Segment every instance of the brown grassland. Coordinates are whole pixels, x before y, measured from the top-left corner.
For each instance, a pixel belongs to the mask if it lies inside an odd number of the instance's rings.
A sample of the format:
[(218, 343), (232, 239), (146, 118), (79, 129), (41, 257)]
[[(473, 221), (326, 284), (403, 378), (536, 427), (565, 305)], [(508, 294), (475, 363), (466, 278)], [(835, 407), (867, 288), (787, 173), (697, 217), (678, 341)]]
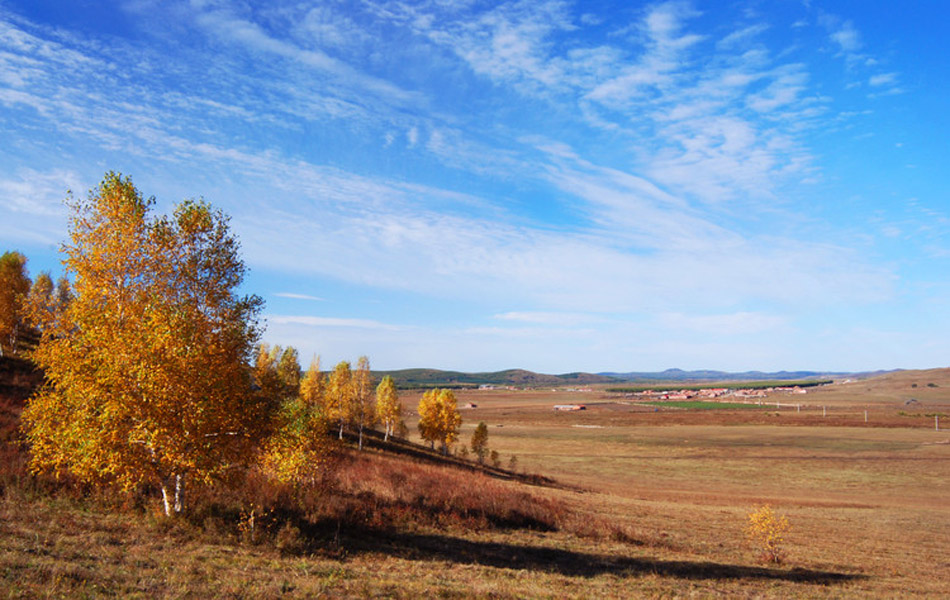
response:
[[(13, 424), (30, 381), (24, 375), (8, 376), (0, 390), (3, 485), (0, 501), (0, 594), (9, 597), (275, 597), (519, 598), (750, 597), (754, 598), (950, 597), (950, 369), (899, 373), (765, 399), (773, 405), (749, 410), (697, 411), (640, 406), (619, 394), (546, 390), (458, 392), (459, 406), (474, 402), (478, 408), (463, 410), (462, 442), (467, 442), (479, 421), (489, 424), (489, 447), (500, 452), (502, 465), (517, 455), (517, 470), (551, 478), (533, 477), (441, 459), (411, 445), (372, 443), (367, 451), (341, 450), (334, 473), (305, 508), (292, 508), (263, 481), (247, 481), (242, 494), (198, 491), (188, 517), (164, 518), (153, 496), (130, 501), (26, 476)], [(792, 523), (783, 564), (763, 564), (742, 533), (750, 510), (767, 502)], [(416, 394), (403, 395), (414, 440)], [(558, 414), (553, 404), (584, 403), (588, 410)], [(934, 414), (947, 421), (940, 432), (934, 429)]]

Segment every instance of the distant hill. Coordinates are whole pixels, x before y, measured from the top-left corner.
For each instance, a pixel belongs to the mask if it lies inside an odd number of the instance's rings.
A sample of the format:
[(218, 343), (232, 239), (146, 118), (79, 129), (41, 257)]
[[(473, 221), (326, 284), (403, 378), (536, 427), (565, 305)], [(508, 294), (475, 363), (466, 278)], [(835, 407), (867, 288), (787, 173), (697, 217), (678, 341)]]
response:
[(413, 387), (425, 388), (430, 387), (453, 387), (460, 388), (490, 385), (528, 387), (546, 386), (585, 385), (600, 383), (618, 383), (617, 379), (602, 375), (578, 372), (559, 375), (542, 374), (520, 369), (512, 369), (494, 372), (469, 373), (418, 368), (389, 371), (373, 371), (374, 378), (378, 379), (386, 375), (392, 376), (397, 385), (404, 388)]
[(771, 372), (751, 371), (736, 373), (711, 370), (686, 371), (674, 368), (659, 372), (608, 372), (596, 373), (576, 372), (557, 375), (543, 374), (521, 369), (512, 369), (494, 372), (483, 372), (471, 373), (433, 369), (418, 368), (388, 371), (374, 371), (373, 375), (377, 380), (386, 375), (391, 375), (400, 388), (428, 388), (433, 387), (472, 388), (482, 385), (533, 387), (631, 383), (643, 384), (689, 382), (693, 383), (725, 381), (735, 382), (752, 381), (801, 381), (813, 379), (829, 379), (846, 377), (863, 378), (890, 372), (856, 373), (805, 371), (785, 371)]
[(751, 371), (733, 373), (729, 372), (710, 370), (700, 370), (688, 371), (674, 368), (659, 372), (604, 372), (599, 374), (617, 381), (643, 383), (668, 382), (765, 381), (785, 381), (847, 377), (866, 377), (883, 374), (890, 371), (879, 371), (870, 373), (825, 372), (817, 371), (783, 371), (773, 372)]

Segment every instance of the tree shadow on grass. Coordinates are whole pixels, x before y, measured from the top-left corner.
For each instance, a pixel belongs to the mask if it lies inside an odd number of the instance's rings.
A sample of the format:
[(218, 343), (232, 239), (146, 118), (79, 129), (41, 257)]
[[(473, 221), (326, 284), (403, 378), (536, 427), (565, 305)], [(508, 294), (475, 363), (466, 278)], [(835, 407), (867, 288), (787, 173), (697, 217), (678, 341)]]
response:
[(843, 583), (867, 578), (861, 575), (795, 568), (790, 570), (719, 563), (704, 561), (671, 561), (615, 555), (586, 553), (557, 548), (493, 542), (473, 541), (442, 535), (407, 533), (382, 533), (378, 531), (357, 532), (350, 529), (341, 541), (349, 553), (378, 552), (410, 560), (442, 560), (456, 563), (553, 573), (574, 577), (592, 577), (604, 574), (623, 576), (651, 574), (682, 579), (705, 580), (773, 580), (825, 585)]

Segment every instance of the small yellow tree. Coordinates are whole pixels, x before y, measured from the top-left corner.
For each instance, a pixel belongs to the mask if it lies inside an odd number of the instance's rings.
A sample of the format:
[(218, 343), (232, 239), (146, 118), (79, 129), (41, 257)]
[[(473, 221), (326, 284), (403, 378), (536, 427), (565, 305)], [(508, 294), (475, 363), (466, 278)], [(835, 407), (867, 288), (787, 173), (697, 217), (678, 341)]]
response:
[(18, 252), (8, 252), (0, 256), (0, 356), (4, 356), (4, 345), (8, 347), (11, 353), (16, 354), (18, 337), (22, 332), (26, 318), (26, 302), (31, 283), (26, 270), (27, 258)]
[(41, 272), (33, 282), (26, 299), (26, 307), (27, 319), (37, 330), (41, 331), (47, 323), (51, 323), (54, 310), (54, 286), (51, 276), (46, 272)]
[(790, 530), (790, 524), (785, 516), (776, 515), (770, 505), (766, 504), (752, 511), (748, 516), (748, 523), (745, 531), (749, 541), (761, 551), (763, 559), (769, 562), (780, 563), (784, 558), (785, 553), (782, 545), (785, 540), (785, 536)]
[(458, 438), (459, 430), (462, 423), (462, 419), (457, 407), (456, 397), (452, 391), (447, 389), (440, 392), (439, 397), (441, 432), (440, 430), (443, 454), (447, 454), (449, 445), (455, 442)]
[(320, 368), (320, 362), (319, 357), (314, 356), (307, 371), (302, 379), (300, 383), (300, 397), (303, 402), (309, 406), (314, 407), (319, 407), (326, 418), (325, 402), (326, 382)]
[(283, 388), (283, 392), (287, 398), (295, 398), (299, 395), (301, 376), (297, 350), (289, 345), (286, 349), (281, 352), (277, 364), (277, 372)]
[(488, 437), (489, 435), (487, 423), (480, 422), (474, 431), (470, 442), (471, 448), (477, 459), (479, 464), (484, 464), (484, 459), (488, 452)]
[(385, 375), (376, 390), (376, 412), (378, 417), (385, 427), (384, 439), (388, 441), (389, 437), (393, 435), (397, 427), (402, 421), (402, 407), (394, 381), (391, 376)]
[(354, 391), (353, 379), (350, 362), (341, 360), (330, 374), (327, 382), (325, 398), (325, 412), (328, 420), (338, 426), (338, 436), (342, 441), (344, 427), (349, 418), (353, 403)]
[(432, 389), (426, 392), (420, 400), (418, 410), (420, 418), (418, 426), (421, 437), (433, 447), (436, 441), (440, 443), (443, 454), (448, 454), (448, 446), (456, 441), (462, 420), (458, 410), (455, 395), (451, 390)]
[(291, 483), (298, 487), (308, 487), (317, 484), (326, 472), (333, 447), (328, 430), (328, 424), (322, 413), (320, 406), (307, 403), (302, 397), (285, 402), (277, 414), (275, 430), (264, 445), (262, 455), (262, 465), (268, 474), (283, 483)]
[[(261, 461), (266, 473), (282, 483), (291, 483), (299, 489), (316, 485), (327, 471), (334, 445), (329, 437), (329, 425), (324, 404), (325, 396), (325, 383), (318, 358), (314, 357), (307, 372), (299, 383), (299, 396), (285, 401), (277, 417), (275, 430), (264, 445)], [(281, 360), (272, 368), (285, 387), (293, 381), (295, 370), (292, 365), (296, 363), (296, 351), (289, 347), (281, 354)], [(272, 366), (275, 352), (265, 353)], [(284, 367), (282, 375), (281, 363)]]
[(417, 409), (419, 416), (419, 420), (417, 425), (421, 438), (430, 443), (430, 447), (434, 448), (434, 444), (439, 436), (439, 429), (438, 425), (439, 415), (438, 399), (439, 389), (431, 389), (423, 393), (419, 401)]
[(374, 427), (377, 417), (373, 400), (373, 391), (369, 360), (365, 355), (358, 359), (357, 368), (352, 378), (353, 392), (351, 399), (352, 405), (350, 412), (351, 421), (358, 431), (358, 447), (361, 451), (363, 447), (363, 432), (365, 427)]
[(277, 368), (276, 358), (280, 351), (279, 345), (272, 348), (266, 343), (260, 343), (256, 348), (252, 373), (257, 394), (276, 403), (281, 399), (282, 388)]

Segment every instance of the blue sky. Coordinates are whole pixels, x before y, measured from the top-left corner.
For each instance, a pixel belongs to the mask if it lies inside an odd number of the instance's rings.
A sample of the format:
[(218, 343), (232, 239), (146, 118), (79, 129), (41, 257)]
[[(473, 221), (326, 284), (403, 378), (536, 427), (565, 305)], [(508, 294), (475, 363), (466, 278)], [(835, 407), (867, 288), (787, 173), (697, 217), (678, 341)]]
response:
[(246, 289), (266, 299), (267, 340), (321, 356), (325, 366), (366, 353), (376, 368), (432, 367), (473, 371), (520, 367), (544, 372), (654, 370), (667, 368), (859, 370), (947, 366), (950, 361), (950, 201), (946, 163), (950, 138), (946, 2), (831, 2), (602, 2), (348, 1), (251, 3), (226, 0), (94, 2), (0, 1), (0, 247), (26, 253), (32, 273), (60, 270), (56, 248), (66, 238), (65, 192), (85, 193), (110, 169), (126, 174), (165, 211), (184, 198), (201, 196), (230, 214), (250, 271)]

